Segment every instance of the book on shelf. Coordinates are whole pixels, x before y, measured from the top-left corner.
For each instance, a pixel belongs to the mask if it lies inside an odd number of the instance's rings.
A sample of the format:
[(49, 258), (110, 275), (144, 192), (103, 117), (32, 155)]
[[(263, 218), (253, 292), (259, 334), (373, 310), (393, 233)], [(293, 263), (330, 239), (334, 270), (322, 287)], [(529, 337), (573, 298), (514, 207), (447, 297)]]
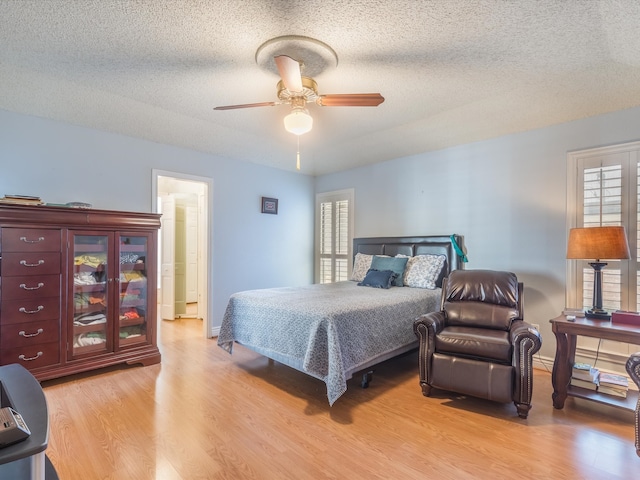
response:
[(585, 380), (580, 379), (576, 378), (572, 378), (571, 381), (571, 385), (574, 386), (587, 389), (594, 391), (598, 390), (598, 385), (597, 381)]
[(629, 385), (628, 378), (624, 375), (615, 374), (606, 372), (602, 372), (600, 375), (600, 379), (599, 382), (601, 386), (610, 387), (627, 390)]
[(611, 321), (612, 325), (618, 325), (629, 326), (639, 328), (640, 326), (640, 313), (633, 311), (626, 311), (616, 310), (611, 313)]
[(0, 203), (14, 204), (25, 205), (40, 205), (44, 203), (40, 197), (27, 195), (20, 195), (12, 194), (10, 195), (6, 195), (0, 199)]
[(601, 393), (609, 395), (618, 396), (616, 397), (626, 398), (628, 389), (622, 388), (617, 388), (608, 386), (604, 386), (600, 385), (598, 388), (598, 392)]
[(574, 363), (572, 370), (572, 378), (578, 379), (591, 382), (595, 382), (598, 380), (600, 373), (598, 369), (586, 363)]
[(574, 372), (579, 371), (589, 371), (592, 367), (590, 364), (581, 362), (575, 362), (572, 367), (572, 368)]
[(9, 194), (5, 194), (4, 198), (16, 199), (29, 200), (36, 200), (41, 201), (40, 197), (36, 196), (29, 195)]

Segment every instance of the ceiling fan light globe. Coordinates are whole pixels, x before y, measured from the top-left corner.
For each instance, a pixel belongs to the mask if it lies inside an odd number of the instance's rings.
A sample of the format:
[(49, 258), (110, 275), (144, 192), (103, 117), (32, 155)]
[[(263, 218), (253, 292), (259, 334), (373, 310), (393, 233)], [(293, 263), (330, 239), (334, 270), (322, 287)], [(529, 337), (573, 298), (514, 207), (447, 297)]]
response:
[(291, 113), (284, 117), (284, 126), (287, 131), (296, 135), (301, 135), (311, 131), (313, 124), (313, 119), (305, 109), (294, 109)]

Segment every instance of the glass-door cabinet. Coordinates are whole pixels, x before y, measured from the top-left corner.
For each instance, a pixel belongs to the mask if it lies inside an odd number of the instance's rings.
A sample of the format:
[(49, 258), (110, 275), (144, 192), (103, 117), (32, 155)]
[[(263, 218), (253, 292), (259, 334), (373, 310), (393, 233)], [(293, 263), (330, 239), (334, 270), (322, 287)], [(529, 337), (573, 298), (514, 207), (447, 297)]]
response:
[(111, 311), (113, 307), (110, 298), (113, 284), (111, 260), (113, 256), (113, 233), (105, 233), (73, 232), (70, 239), (72, 268), (73, 276), (69, 279), (73, 284), (72, 290), (73, 297), (70, 301), (72, 328), (71, 343), (71, 354), (72, 358), (94, 355), (113, 351), (112, 315)]
[(148, 265), (150, 236), (143, 234), (128, 235), (120, 233), (118, 237), (118, 298), (117, 345), (119, 349), (147, 342), (149, 301), (149, 290), (156, 287), (147, 283), (147, 269)]
[(149, 324), (150, 303), (155, 301), (153, 286), (147, 286), (147, 270), (155, 265), (151, 256), (150, 245), (153, 239), (151, 234), (142, 233), (70, 231), (72, 283), (73, 298), (69, 300), (71, 308), (70, 356), (72, 360), (92, 356), (106, 355), (116, 352), (149, 344), (152, 340), (153, 326)]

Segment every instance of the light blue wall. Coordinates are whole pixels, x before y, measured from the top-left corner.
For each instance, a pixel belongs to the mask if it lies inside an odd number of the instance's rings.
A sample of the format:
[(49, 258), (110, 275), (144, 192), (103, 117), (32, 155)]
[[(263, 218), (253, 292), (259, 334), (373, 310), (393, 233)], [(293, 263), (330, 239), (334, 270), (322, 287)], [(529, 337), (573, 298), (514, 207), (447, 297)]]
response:
[[(209, 206), (213, 223), (212, 258), (213, 270), (210, 300), (213, 304), (213, 326), (220, 325), (229, 296), (236, 291), (257, 288), (308, 284), (313, 282), (313, 243), (314, 181), (313, 177), (223, 158), (193, 151), (0, 110), (0, 196), (12, 193), (38, 195), (46, 202), (59, 203), (81, 201), (93, 204), (94, 208), (146, 212), (152, 209), (152, 169), (213, 178), (213, 191)], [(279, 215), (260, 214), (260, 196), (279, 198)]]
[(548, 320), (558, 315), (565, 306), (567, 151), (640, 140), (640, 107), (541, 129), (408, 157), (317, 178), (316, 189), (318, 193), (354, 187), (355, 191), (355, 233), (356, 237), (444, 234), (458, 233), (464, 236), (469, 258), (468, 269), (496, 269), (513, 271), (525, 285), (525, 314), (528, 322), (540, 324), (544, 341), (541, 355), (552, 358), (555, 353), (555, 342)]
[[(547, 321), (564, 308), (566, 229), (566, 157), (567, 151), (640, 140), (640, 107), (533, 131), (417, 155), (314, 179), (301, 175), (173, 147), (0, 110), (0, 194), (13, 193), (35, 194), (50, 202), (86, 201), (98, 208), (151, 212), (152, 168), (213, 178), (212, 218), (213, 222), (213, 284), (211, 288), (215, 325), (219, 325), (230, 293), (242, 290), (265, 287), (309, 284), (313, 278), (313, 222), (314, 192), (322, 192), (350, 188), (355, 188), (355, 236), (447, 234), (463, 234), (471, 262), (466, 267), (513, 270), (525, 284), (526, 319), (541, 326), (544, 342), (541, 355), (552, 358), (556, 347)], [(259, 214), (260, 196), (279, 197), (279, 216)]]

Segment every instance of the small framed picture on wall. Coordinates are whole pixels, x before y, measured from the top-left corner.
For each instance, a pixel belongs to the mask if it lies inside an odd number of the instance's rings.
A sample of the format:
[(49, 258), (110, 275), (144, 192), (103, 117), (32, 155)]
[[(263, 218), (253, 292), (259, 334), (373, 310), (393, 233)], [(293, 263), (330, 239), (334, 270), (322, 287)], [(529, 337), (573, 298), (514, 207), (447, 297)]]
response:
[(272, 214), (278, 214), (278, 199), (266, 197), (262, 197), (261, 206), (262, 204), (261, 213)]

